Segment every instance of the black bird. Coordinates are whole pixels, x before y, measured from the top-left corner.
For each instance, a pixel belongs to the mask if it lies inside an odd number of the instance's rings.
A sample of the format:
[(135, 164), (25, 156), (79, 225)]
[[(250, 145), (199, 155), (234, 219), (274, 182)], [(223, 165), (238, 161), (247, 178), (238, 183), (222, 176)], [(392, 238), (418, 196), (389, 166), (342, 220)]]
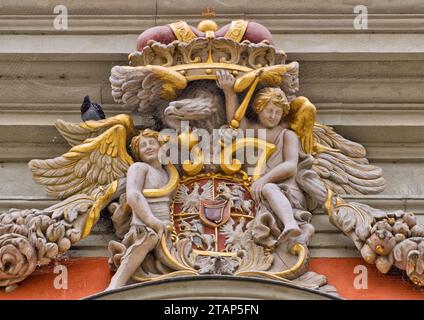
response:
[(89, 96), (85, 96), (83, 102), (81, 106), (81, 117), (83, 121), (95, 120), (99, 120), (104, 119), (106, 118), (105, 114), (101, 106), (95, 102), (91, 102)]

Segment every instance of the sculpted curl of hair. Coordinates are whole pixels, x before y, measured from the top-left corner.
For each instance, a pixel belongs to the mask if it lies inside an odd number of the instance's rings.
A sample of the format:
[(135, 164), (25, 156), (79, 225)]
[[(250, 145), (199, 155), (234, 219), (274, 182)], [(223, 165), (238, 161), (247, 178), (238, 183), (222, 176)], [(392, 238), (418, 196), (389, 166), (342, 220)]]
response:
[(253, 103), (254, 110), (258, 114), (263, 111), (263, 110), (268, 103), (272, 102), (275, 106), (280, 107), (283, 111), (283, 117), (287, 116), (290, 110), (290, 105), (284, 92), (279, 88), (270, 87), (266, 87), (258, 91), (258, 92), (255, 96)]

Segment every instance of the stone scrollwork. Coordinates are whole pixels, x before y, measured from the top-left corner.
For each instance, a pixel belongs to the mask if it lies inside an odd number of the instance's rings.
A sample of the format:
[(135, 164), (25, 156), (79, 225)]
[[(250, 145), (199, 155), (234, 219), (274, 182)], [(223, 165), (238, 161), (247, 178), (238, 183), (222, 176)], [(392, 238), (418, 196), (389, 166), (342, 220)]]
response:
[[(134, 52), (129, 55), (130, 64), (134, 67), (138, 66), (159, 65), (170, 67), (174, 70), (179, 70), (181, 65), (185, 64), (200, 63), (205, 63), (213, 57), (217, 60), (211, 60), (216, 63), (230, 63), (237, 66), (235, 70), (243, 70), (247, 68), (251, 69), (255, 69), (266, 66), (284, 64), (286, 59), (286, 54), (272, 46), (262, 43), (253, 43), (246, 41), (239, 43), (227, 38), (214, 38), (210, 39), (200, 38), (195, 38), (188, 42), (176, 41), (169, 44), (165, 45), (155, 41), (150, 41), (142, 52)], [(221, 51), (224, 49), (225, 56)], [(221, 57), (226, 57), (224, 61)]]
[[(28, 277), (36, 268), (60, 257), (82, 238), (90, 234), (103, 209), (108, 208), (118, 240), (109, 241), (109, 265), (115, 272), (108, 289), (115, 289), (135, 281), (151, 281), (179, 276), (208, 274), (261, 277), (334, 293), (336, 289), (326, 284), (325, 276), (308, 271), (309, 251), (308, 247), (315, 230), (311, 220), (315, 209), (325, 207), (333, 224), (352, 239), (366, 261), (374, 264), (385, 274), (393, 265), (405, 271), (416, 285), (424, 284), (424, 226), (417, 224), (413, 214), (398, 211), (389, 213), (358, 203), (343, 201), (343, 195), (377, 194), (385, 188), (381, 169), (368, 163), (364, 147), (343, 137), (327, 126), (317, 123), (315, 106), (307, 97), (297, 96), (299, 63), (286, 63), (286, 55), (270, 44), (269, 39), (255, 41), (243, 40), (258, 24), (251, 26), (246, 22), (234, 22), (229, 32), (220, 36), (212, 30), (206, 30), (206, 36), (199, 36), (187, 23), (172, 24), (175, 41), (165, 43), (149, 38), (142, 51), (129, 54), (130, 65), (112, 67), (110, 79), (113, 98), (128, 110), (140, 114), (143, 121), (136, 128), (130, 115), (123, 114), (103, 120), (71, 123), (58, 120), (55, 126), (71, 147), (67, 153), (52, 159), (30, 161), (29, 166), (36, 182), (44, 186), (48, 194), (61, 201), (46, 209), (12, 210), (0, 214), (0, 287), (13, 286)], [(230, 143), (225, 145), (225, 134), (220, 135), (218, 163), (207, 164), (205, 159), (214, 157), (200, 147), (194, 133), (201, 129), (208, 133), (229, 131)], [(180, 148), (186, 145), (192, 156), (175, 163), (159, 161), (161, 148), (168, 143)], [(249, 147), (262, 152), (254, 165), (237, 159), (237, 151)], [(238, 137), (237, 133), (248, 129), (265, 130), (266, 138)], [(188, 133), (181, 130), (182, 121), (189, 121)], [(175, 129), (175, 137), (168, 135), (161, 129)]]
[(9, 287), (22, 281), (32, 273), (37, 266), (42, 266), (48, 264), (62, 254), (66, 253), (72, 245), (78, 242), (82, 237), (84, 224), (88, 213), (95, 203), (94, 197), (85, 195), (74, 195), (60, 203), (43, 210), (29, 209), (25, 210), (11, 209), (8, 212), (0, 213), (0, 286)]
[(383, 273), (387, 273), (393, 266), (406, 271), (407, 275), (416, 286), (424, 286), (424, 224), (417, 224), (416, 218), (414, 214), (400, 210), (389, 212), (376, 209), (364, 204), (353, 202), (346, 202), (330, 191), (327, 199), (325, 208), (329, 216), (330, 222), (352, 239), (355, 245), (360, 252), (365, 261), (371, 264), (375, 264), (378, 270)]

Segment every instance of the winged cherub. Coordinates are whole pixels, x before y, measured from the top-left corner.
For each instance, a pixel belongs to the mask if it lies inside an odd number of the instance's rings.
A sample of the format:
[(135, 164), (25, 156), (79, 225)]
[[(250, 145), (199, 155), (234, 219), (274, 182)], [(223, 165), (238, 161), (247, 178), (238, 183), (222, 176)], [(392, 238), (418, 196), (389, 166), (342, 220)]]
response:
[[(266, 129), (266, 141), (277, 146), (277, 151), (267, 164), (266, 173), (251, 185), (252, 196), (256, 203), (264, 202), (268, 203), (272, 210), (284, 225), (284, 229), (280, 237), (281, 239), (300, 236), (301, 231), (294, 217), (293, 206), (301, 206), (305, 199), (295, 180), (297, 170), (299, 154), (299, 139), (296, 133), (288, 128), (287, 117), (290, 109), (290, 105), (283, 91), (279, 88), (266, 87), (260, 90), (253, 99), (254, 116), (249, 119), (243, 118), (239, 127), (244, 130), (248, 128), (259, 129)], [(233, 90), (235, 79), (228, 71), (217, 72), (217, 84), (224, 92), (226, 100), (227, 121), (230, 123), (239, 104), (237, 96)]]
[(151, 198), (147, 197), (143, 194), (143, 190), (148, 189), (159, 189), (164, 187), (169, 181), (169, 177), (167, 172), (161, 163), (159, 157), (160, 145), (159, 138), (159, 133), (150, 129), (146, 129), (138, 135), (134, 137), (131, 142), (131, 150), (136, 162), (129, 167), (127, 175), (126, 192), (126, 196), (127, 204), (132, 208), (132, 218), (130, 224), (130, 229), (124, 238), (123, 243), (129, 245), (123, 256), (121, 257), (119, 266), (109, 285), (108, 290), (118, 288), (126, 284), (130, 278), (141, 265), (147, 254), (155, 248), (161, 239), (169, 222), (169, 196), (165, 196), (166, 199)]
[[(162, 237), (169, 219), (169, 206), (170, 198), (178, 182), (178, 173), (172, 164), (163, 165), (159, 160), (160, 141), (158, 132), (146, 129), (136, 136), (131, 118), (127, 115), (120, 115), (109, 119), (76, 124), (58, 122), (58, 128), (73, 147), (65, 155), (52, 159), (31, 161), (30, 167), (37, 182), (45, 183), (48, 193), (58, 198), (67, 198), (77, 194), (94, 195), (100, 212), (111, 200), (126, 196), (126, 202), (115, 210), (112, 218), (119, 238), (123, 238), (122, 243), (115, 241), (109, 242), (109, 248), (112, 253), (111, 261), (118, 269), (111, 282), (109, 289), (124, 285), (143, 261), (146, 255), (155, 247)], [(99, 216), (98, 214), (89, 215), (84, 224), (82, 234), (83, 238), (90, 233)], [(130, 145), (131, 155), (127, 153), (127, 141), (131, 141)], [(103, 199), (98, 193), (110, 195)]]

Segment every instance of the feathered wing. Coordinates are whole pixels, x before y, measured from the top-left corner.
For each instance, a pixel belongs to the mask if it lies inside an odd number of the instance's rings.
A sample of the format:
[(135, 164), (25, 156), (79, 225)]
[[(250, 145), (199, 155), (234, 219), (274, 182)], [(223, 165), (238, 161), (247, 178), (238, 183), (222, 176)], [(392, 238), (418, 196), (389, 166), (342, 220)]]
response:
[(161, 66), (148, 65), (135, 67), (127, 66), (116, 66), (112, 68), (111, 75), (109, 79), (112, 87), (112, 95), (115, 101), (119, 103), (124, 103), (125, 107), (133, 111), (137, 110), (140, 112), (146, 111), (150, 107), (156, 106), (159, 101), (176, 99), (177, 91), (184, 89), (187, 85), (187, 81), (185, 77), (178, 72)]
[(55, 125), (57, 129), (60, 133), (67, 141), (71, 146), (75, 146), (81, 144), (87, 139), (96, 137), (110, 128), (118, 124), (124, 126), (126, 130), (128, 139), (131, 139), (135, 132), (133, 121), (129, 115), (125, 114), (121, 114), (116, 116), (107, 118), (107, 119), (95, 121), (89, 121), (78, 123), (74, 123), (66, 122), (60, 119), (56, 121)]
[(332, 128), (328, 126), (315, 123), (313, 130), (314, 139), (320, 146), (324, 146), (326, 148), (336, 149), (350, 157), (359, 159), (361, 158), (365, 159), (363, 161), (368, 162), (365, 158), (366, 156), (366, 151), (364, 147), (358, 143), (348, 140), (343, 137), (335, 132)]
[(207, 180), (209, 181), (203, 185), (202, 188), (202, 192), (201, 197), (200, 195), (201, 200), (209, 200), (213, 199), (213, 196), (214, 188), (213, 184), (211, 180)]
[(63, 199), (78, 193), (91, 194), (96, 187), (108, 185), (117, 179), (126, 175), (129, 166), (133, 163), (133, 159), (129, 156), (126, 150), (127, 130), (123, 125), (115, 125), (97, 137), (85, 140), (83, 144), (75, 146), (62, 156), (46, 160), (30, 160), (29, 166), (33, 174), (34, 179), (37, 183), (44, 185), (48, 194), (60, 199)]
[(348, 140), (333, 131), (331, 127), (318, 124), (314, 126), (314, 136), (318, 144), (318, 152), (314, 155), (315, 159), (314, 163), (312, 167), (322, 179), (327, 187), (338, 194), (364, 195), (369, 194), (377, 194), (383, 191), (385, 187), (385, 180), (382, 176), (382, 169), (376, 166), (370, 165), (366, 157), (366, 150), (362, 145)]
[(299, 136), (302, 148), (305, 152), (309, 154), (314, 151), (315, 144), (313, 132), (316, 119), (316, 108), (307, 98), (300, 96), (291, 101), (289, 115), (288, 114), (290, 128)]
[(177, 190), (175, 195), (174, 202), (177, 203), (181, 204), (186, 202), (188, 198), (189, 194), (189, 190), (185, 185), (181, 185)]
[[(306, 97), (298, 97), (290, 103), (290, 112), (289, 116), (290, 128), (298, 134), (301, 143), (302, 151), (314, 158), (311, 162), (312, 169), (324, 184), (326, 188), (341, 195), (346, 194), (357, 195), (376, 194), (382, 192), (385, 187), (385, 180), (382, 176), (382, 169), (376, 166), (370, 165), (366, 157), (366, 151), (364, 147), (359, 144), (346, 139), (337, 133), (330, 127), (316, 123), (316, 108)], [(315, 188), (304, 188), (311, 192)]]

